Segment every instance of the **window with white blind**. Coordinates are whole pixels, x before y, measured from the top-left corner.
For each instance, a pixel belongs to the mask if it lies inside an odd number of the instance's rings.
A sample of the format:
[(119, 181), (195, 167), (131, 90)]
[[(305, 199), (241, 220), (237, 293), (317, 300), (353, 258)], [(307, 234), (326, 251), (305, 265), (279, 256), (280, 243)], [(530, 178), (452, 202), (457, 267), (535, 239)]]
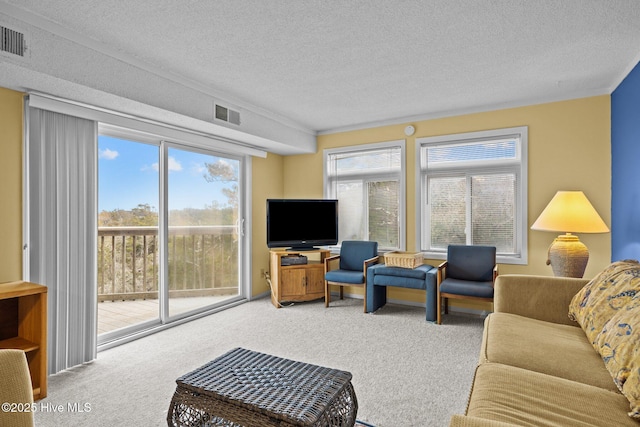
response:
[(403, 172), (405, 163), (405, 140), (380, 143), (324, 150), (324, 166), (325, 198), (338, 199), (339, 213), (339, 240), (362, 240), (377, 241), (379, 250), (402, 250), (405, 246), (404, 238), (405, 232), (405, 177)]
[(425, 138), (418, 138), (416, 142), (417, 171), (418, 175), (417, 204), (419, 223), (417, 228), (421, 251), (431, 258), (445, 258), (448, 244), (470, 244), (496, 246), (499, 263), (525, 264), (527, 260), (527, 225), (526, 221), (527, 203), (527, 127), (512, 128)]

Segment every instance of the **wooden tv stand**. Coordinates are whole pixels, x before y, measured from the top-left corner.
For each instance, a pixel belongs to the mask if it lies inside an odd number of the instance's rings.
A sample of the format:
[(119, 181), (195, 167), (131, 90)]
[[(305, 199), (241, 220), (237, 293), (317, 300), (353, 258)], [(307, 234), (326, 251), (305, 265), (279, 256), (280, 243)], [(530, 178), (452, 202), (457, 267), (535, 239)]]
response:
[(33, 283), (21, 281), (16, 282), (0, 283), (0, 349), (20, 349), (26, 353), (31, 379), (34, 400), (43, 399), (47, 394), (47, 287)]
[[(270, 274), (272, 290), (272, 303), (277, 309), (281, 306), (280, 302), (287, 301), (308, 301), (324, 297), (324, 259), (330, 256), (330, 251), (325, 249), (321, 249), (306, 251), (289, 251), (282, 249), (270, 250)], [(308, 257), (308, 264), (282, 265), (282, 258), (288, 256), (296, 256), (301, 255)]]

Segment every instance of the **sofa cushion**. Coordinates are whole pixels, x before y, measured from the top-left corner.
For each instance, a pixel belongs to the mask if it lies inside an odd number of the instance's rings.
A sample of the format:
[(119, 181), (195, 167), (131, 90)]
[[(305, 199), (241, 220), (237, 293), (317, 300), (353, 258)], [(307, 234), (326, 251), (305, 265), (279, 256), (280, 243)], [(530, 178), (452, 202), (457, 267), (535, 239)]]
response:
[(631, 409), (629, 416), (640, 420), (640, 294), (638, 294), (612, 317), (610, 321), (606, 323), (602, 331), (596, 339), (595, 345), (603, 359), (607, 368), (621, 392), (626, 396), (630, 403)]
[(589, 342), (580, 327), (552, 323), (507, 313), (492, 313), (485, 320), (480, 359), (481, 363), (489, 362), (500, 363), (580, 382), (616, 392), (618, 389), (600, 357)]
[(638, 427), (638, 423), (627, 416), (628, 400), (621, 394), (573, 381), (515, 367), (496, 363), (482, 363), (477, 368), (466, 412), (468, 416), (525, 426), (565, 426), (569, 425), (628, 426)]
[(511, 423), (506, 423), (490, 420), (486, 420), (481, 418), (454, 414), (450, 420), (449, 427), (521, 427)]
[[(15, 410), (22, 408), (31, 408), (29, 405), (33, 403), (33, 392), (29, 368), (26, 355), (22, 350), (12, 349), (0, 349), (0, 402), (3, 406), (0, 412), (0, 426), (34, 426), (34, 414), (35, 410)], [(6, 408), (5, 404), (14, 404), (21, 405), (16, 408), (12, 405)]]
[(591, 343), (595, 345), (596, 337), (602, 330), (605, 324), (612, 318), (614, 314), (630, 300), (631, 294), (640, 292), (640, 263), (633, 260), (626, 260), (612, 263), (581, 289), (573, 298), (569, 307), (569, 317), (579, 323)]

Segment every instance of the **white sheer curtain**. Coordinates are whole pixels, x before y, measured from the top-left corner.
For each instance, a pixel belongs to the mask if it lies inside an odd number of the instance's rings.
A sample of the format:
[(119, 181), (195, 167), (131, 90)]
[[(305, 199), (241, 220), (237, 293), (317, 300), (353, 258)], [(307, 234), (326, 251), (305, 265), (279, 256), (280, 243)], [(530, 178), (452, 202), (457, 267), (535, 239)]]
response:
[(27, 113), (27, 133), (25, 155), (25, 186), (27, 194), (25, 198), (25, 279), (48, 286), (48, 371), (52, 374), (79, 364), (95, 359), (97, 351), (96, 325), (97, 319), (96, 277), (97, 229), (97, 122), (30, 107)]

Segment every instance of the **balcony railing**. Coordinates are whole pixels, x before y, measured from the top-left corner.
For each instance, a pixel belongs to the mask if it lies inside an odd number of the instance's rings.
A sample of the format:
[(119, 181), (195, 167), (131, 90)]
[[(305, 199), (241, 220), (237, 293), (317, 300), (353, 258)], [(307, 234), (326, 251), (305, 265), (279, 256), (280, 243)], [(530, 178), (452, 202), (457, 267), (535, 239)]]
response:
[[(168, 246), (168, 276), (170, 297), (226, 295), (238, 292), (238, 251), (237, 226), (180, 226), (169, 227)], [(157, 299), (160, 267), (158, 231), (157, 227), (140, 226), (142, 227), (98, 227), (98, 301), (116, 300)]]

